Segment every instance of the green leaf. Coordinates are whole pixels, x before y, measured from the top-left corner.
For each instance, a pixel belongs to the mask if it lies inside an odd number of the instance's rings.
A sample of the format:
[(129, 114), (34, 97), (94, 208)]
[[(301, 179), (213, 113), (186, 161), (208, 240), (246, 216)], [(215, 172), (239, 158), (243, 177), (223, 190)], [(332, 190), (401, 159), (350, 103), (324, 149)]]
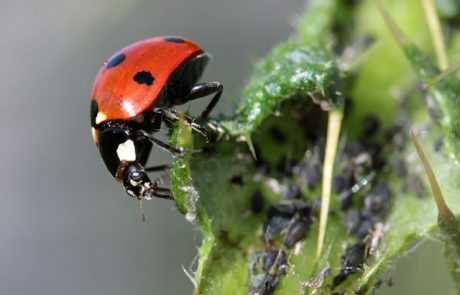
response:
[(327, 47), (311, 46), (299, 41), (289, 41), (276, 48), (261, 62), (257, 66), (251, 80), (243, 92), (243, 98), (236, 114), (235, 120), (223, 123), (232, 135), (246, 135), (256, 130), (267, 117), (277, 112), (280, 105), (284, 100), (296, 97), (310, 97), (326, 111), (343, 105), (341, 84), (337, 67), (333, 55)]
[[(299, 35), (276, 47), (260, 61), (243, 93), (239, 106), (231, 119), (221, 122), (228, 132), (218, 142), (205, 145), (199, 137), (190, 137), (190, 130), (184, 126), (176, 128), (172, 136), (173, 143), (202, 151), (177, 158), (172, 171), (172, 189), (178, 209), (191, 221), (197, 224), (203, 236), (195, 275), (195, 294), (248, 294), (251, 288), (261, 290), (260, 283), (264, 282), (278, 294), (328, 294), (335, 292), (366, 294), (373, 290), (382, 273), (388, 270), (394, 260), (404, 254), (413, 242), (425, 238), (436, 230), (436, 209), (431, 198), (416, 195), (418, 188), (412, 185), (426, 178), (413, 160), (414, 150), (407, 137), (407, 132), (413, 122), (427, 127), (430, 134), (422, 141), (448, 201), (455, 197), (460, 180), (459, 168), (442, 152), (434, 151), (432, 147), (441, 134), (429, 117), (422, 95), (414, 86), (414, 79), (409, 64), (413, 65), (424, 82), (428, 83), (438, 73), (413, 45), (405, 49), (408, 60), (402, 55), (376, 10), (368, 1), (352, 4), (328, 0), (315, 2), (300, 20)], [(314, 169), (321, 166), (321, 143), (326, 134), (328, 110), (344, 107), (344, 96), (353, 107), (346, 109), (336, 168), (336, 175), (345, 175), (352, 167), (349, 150), (359, 145), (372, 161), (359, 163), (353, 172), (356, 182), (368, 183), (355, 193), (346, 207), (337, 194), (333, 195), (323, 254), (319, 260), (315, 258), (318, 227), (318, 209), (314, 204), (321, 194), (320, 184), (309, 185)], [(451, 154), (458, 155), (454, 141), (458, 127), (457, 88), (447, 80), (434, 86), (443, 136)], [(310, 207), (305, 235), (300, 235), (294, 246), (285, 244), (292, 237), (291, 226), (302, 218), (297, 211), (277, 237), (268, 240), (265, 231), (268, 223), (277, 213), (272, 206), (294, 204)], [(384, 209), (372, 214), (374, 231), (379, 228), (381, 236), (372, 233), (366, 238), (352, 231), (347, 220), (353, 212), (364, 214), (378, 184), (389, 184), (392, 200), (384, 205)], [(418, 0), (402, 1), (386, 1), (391, 14), (397, 13), (402, 27), (427, 45), (429, 38)], [(355, 44), (363, 37), (372, 36), (378, 46), (369, 53), (352, 72), (341, 72), (335, 53), (341, 46)], [(265, 269), (261, 266), (271, 250), (275, 250), (280, 261), (280, 252), (286, 252), (287, 260), (284, 264)], [(294, 202), (282, 198), (293, 183), (301, 187), (302, 198)], [(396, 175), (391, 163), (397, 159), (402, 159), (408, 171), (404, 177)], [(382, 126), (370, 134), (367, 130), (369, 116), (377, 118)], [(360, 260), (364, 243), (375, 251)], [(453, 212), (459, 212), (460, 204), (453, 203)], [(395, 134), (387, 136), (395, 127), (402, 129)]]

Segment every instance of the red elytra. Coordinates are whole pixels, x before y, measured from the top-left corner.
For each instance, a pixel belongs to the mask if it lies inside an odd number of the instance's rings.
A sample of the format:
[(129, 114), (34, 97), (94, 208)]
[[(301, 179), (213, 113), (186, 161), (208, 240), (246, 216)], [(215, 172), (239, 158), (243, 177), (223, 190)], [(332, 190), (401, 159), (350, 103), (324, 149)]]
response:
[[(116, 53), (104, 63), (98, 73), (94, 83), (91, 98), (97, 102), (98, 108), (98, 115), (96, 119), (96, 124), (111, 120), (129, 120), (141, 114), (153, 105), (173, 72), (182, 64), (188, 60), (202, 53), (203, 49), (198, 45), (190, 40), (180, 37), (157, 37), (137, 42), (122, 49)], [(136, 74), (138, 74), (139, 80), (135, 81)]]

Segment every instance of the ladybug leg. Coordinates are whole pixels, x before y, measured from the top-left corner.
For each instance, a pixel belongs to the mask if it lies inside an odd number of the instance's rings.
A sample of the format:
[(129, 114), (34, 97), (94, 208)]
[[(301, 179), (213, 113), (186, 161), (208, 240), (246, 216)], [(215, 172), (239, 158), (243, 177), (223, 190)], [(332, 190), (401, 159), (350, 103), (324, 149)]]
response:
[(151, 185), (149, 193), (146, 198), (151, 198), (151, 196), (167, 199), (173, 199), (170, 189), (161, 187), (158, 186), (158, 179), (151, 183)]
[(214, 94), (214, 95), (210, 102), (202, 113), (201, 116), (202, 119), (208, 119), (210, 113), (218, 102), (220, 98), (223, 91), (223, 85), (219, 82), (206, 82), (204, 83), (199, 83), (193, 86), (189, 93), (184, 97), (178, 98), (174, 100), (174, 104), (178, 104), (178, 105), (186, 103), (192, 100), (198, 99), (209, 95)]
[(159, 198), (168, 199), (173, 199), (170, 189), (166, 188), (160, 187), (157, 185), (157, 181), (156, 181), (152, 184), (153, 186), (150, 191), (151, 193), (151, 195)]
[(140, 140), (148, 140), (154, 144), (173, 154), (180, 155), (180, 156), (185, 154), (186, 150), (184, 148), (180, 147), (174, 147), (169, 144), (158, 139), (154, 137), (145, 131), (141, 130), (142, 131), (138, 131), (137, 135)]
[(165, 165), (161, 165), (149, 167), (143, 168), (146, 170), (144, 171), (151, 172), (163, 171), (166, 170), (171, 169), (171, 165), (169, 164), (163, 164)]
[(166, 199), (170, 199), (170, 200), (174, 198), (169, 194), (161, 194), (157, 192), (153, 192), (152, 195), (156, 197)]
[(196, 132), (202, 135), (208, 142), (209, 136), (209, 135), (207, 131), (199, 124), (195, 123), (192, 118), (183, 114), (179, 113), (175, 110), (171, 108), (162, 108), (160, 109), (155, 109), (154, 111), (158, 113), (160, 113), (160, 112), (164, 115), (164, 119), (170, 122), (175, 122), (181, 120), (182, 120)]

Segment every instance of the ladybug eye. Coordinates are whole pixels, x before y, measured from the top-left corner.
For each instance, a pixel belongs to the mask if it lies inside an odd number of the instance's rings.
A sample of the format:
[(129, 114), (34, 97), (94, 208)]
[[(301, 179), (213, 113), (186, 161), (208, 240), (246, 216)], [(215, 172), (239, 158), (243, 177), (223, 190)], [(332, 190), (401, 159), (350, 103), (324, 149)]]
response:
[(149, 86), (153, 84), (154, 80), (154, 78), (150, 72), (146, 71), (139, 71), (141, 72), (137, 72), (133, 77), (133, 80), (139, 84), (144, 84)]
[(140, 182), (138, 181), (142, 180), (143, 176), (139, 171), (135, 171), (130, 174), (131, 181), (132, 180), (136, 182)]

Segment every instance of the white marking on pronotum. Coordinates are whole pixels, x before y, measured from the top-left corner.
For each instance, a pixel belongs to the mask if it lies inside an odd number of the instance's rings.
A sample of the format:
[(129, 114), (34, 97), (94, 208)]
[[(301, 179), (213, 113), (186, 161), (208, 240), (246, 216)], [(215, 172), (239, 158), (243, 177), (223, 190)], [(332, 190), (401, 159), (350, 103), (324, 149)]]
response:
[(98, 112), (95, 120), (95, 123), (98, 124), (102, 122), (106, 119), (107, 119), (107, 115), (106, 114), (102, 112)]
[(120, 161), (127, 161), (131, 162), (136, 160), (136, 153), (134, 143), (132, 140), (128, 139), (123, 143), (119, 144), (117, 150), (117, 155)]

